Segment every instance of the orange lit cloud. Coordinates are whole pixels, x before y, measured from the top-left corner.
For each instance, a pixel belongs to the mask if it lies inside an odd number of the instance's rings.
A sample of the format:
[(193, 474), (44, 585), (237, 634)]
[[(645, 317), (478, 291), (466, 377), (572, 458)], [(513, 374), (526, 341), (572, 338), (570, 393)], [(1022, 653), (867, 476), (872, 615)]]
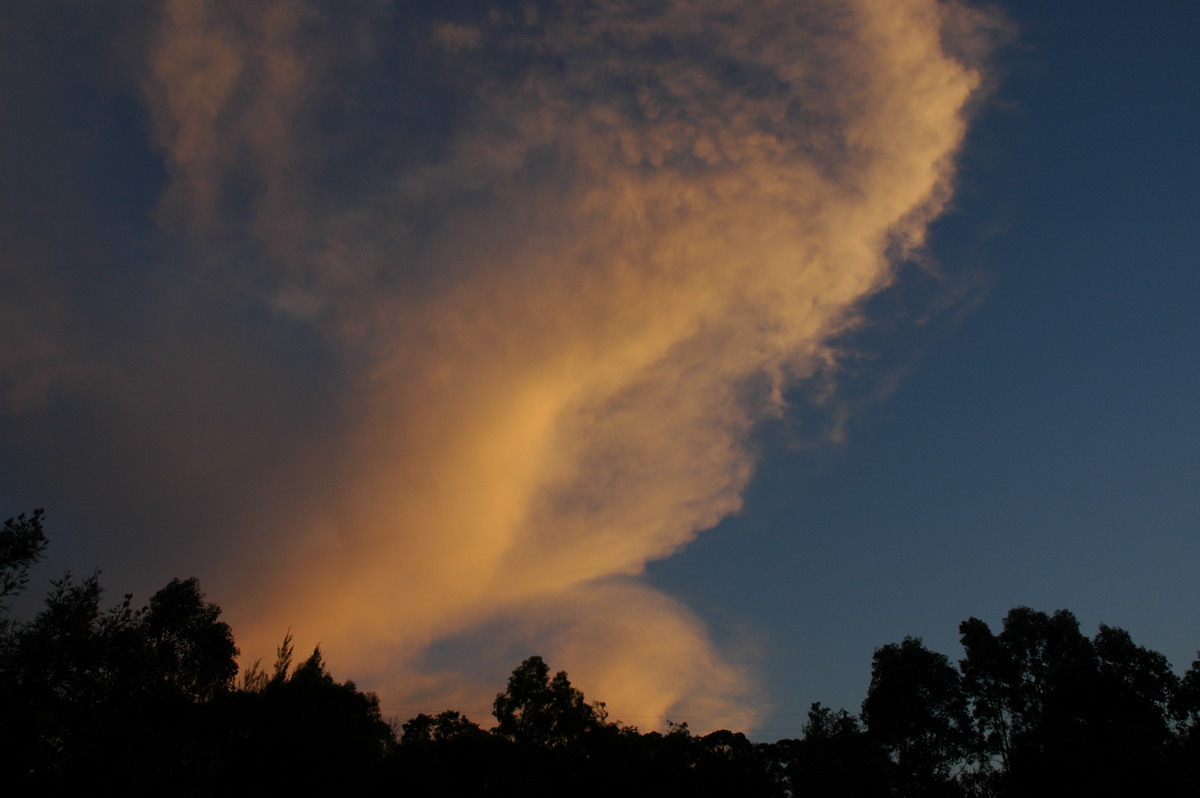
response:
[(170, 178), (159, 217), (179, 246), (171, 268), (232, 304), (258, 307), (280, 331), (303, 330), (337, 361), (336, 425), (247, 463), (197, 430), (194, 457), (213, 456), (260, 501), (214, 543), (248, 580), (223, 601), (249, 654), (265, 654), (290, 625), (300, 641), (321, 641), (336, 672), (382, 692), (386, 705), (440, 707), (442, 697), (485, 707), (505, 673), (492, 674), (474, 697), (451, 687), (422, 660), (437, 641), (486, 633), (523, 639), (619, 716), (648, 729), (688, 711), (736, 716), (760, 703), (745, 665), (716, 650), (702, 624), (681, 605), (637, 580), (648, 561), (670, 556), (738, 507), (755, 465), (747, 439), (758, 422), (784, 413), (787, 386), (837, 366), (830, 339), (855, 326), (860, 302), (892, 281), (895, 260), (921, 244), (929, 221), (943, 210), (978, 73), (946, 53), (970, 51), (979, 14), (932, 0), (843, 0), (823, 2), (499, 3), (443, 20), (364, 3), (354, 14), (286, 0), (248, 5), (214, 0), (166, 0), (151, 37), (143, 93)]

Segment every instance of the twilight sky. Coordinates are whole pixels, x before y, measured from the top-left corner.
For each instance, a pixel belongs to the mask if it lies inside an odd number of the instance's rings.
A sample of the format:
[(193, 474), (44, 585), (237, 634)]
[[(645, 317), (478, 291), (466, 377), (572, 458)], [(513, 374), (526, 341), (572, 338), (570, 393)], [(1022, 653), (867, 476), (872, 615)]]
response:
[(1200, 645), (1200, 269), (1200, 53), (1200, 6), (1193, 3), (1004, 2), (994, 7), (923, 0), (484, 2), (144, 0), (30, 2), (0, 4), (0, 514), (46, 506), (52, 545), (40, 578), (99, 567), (113, 599), (131, 590), (140, 601), (174, 576), (195, 575), (229, 618), (247, 660), (267, 655), (290, 626), (301, 648), (321, 642), (334, 675), (378, 691), (390, 716), (457, 707), (487, 725), (490, 700), (522, 657), (538, 652), (618, 718), (646, 729), (685, 719), (696, 731), (740, 727), (765, 740), (797, 735), (811, 701), (858, 709), (874, 648), (912, 634), (957, 657), (957, 623), (972, 614), (995, 624), (1012, 605), (1075, 610), (1088, 634), (1108, 622), (1186, 668)]

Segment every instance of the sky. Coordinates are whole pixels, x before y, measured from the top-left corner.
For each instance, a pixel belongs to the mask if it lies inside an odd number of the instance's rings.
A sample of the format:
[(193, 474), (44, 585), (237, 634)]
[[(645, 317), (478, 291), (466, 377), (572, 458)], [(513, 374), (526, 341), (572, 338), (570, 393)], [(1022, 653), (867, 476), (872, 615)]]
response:
[(949, 3), (924, 0), (480, 2), (437, 3), (173, 0), (18, 2), (0, 9), (0, 514), (45, 507), (51, 547), (33, 582), (98, 568), (114, 602), (127, 591), (142, 601), (174, 576), (195, 576), (232, 625), (246, 663), (266, 656), (290, 628), (300, 648), (320, 643), (334, 675), (378, 692), (389, 716), (458, 708), (486, 726), (491, 700), (520, 659), (538, 653), (619, 719), (646, 729), (684, 720), (697, 732), (728, 726), (765, 740), (798, 735), (812, 701), (855, 711), (866, 692), (873, 649), (912, 634), (955, 659), (958, 622), (975, 615), (996, 627), (1012, 606), (1074, 610), (1086, 634), (1116, 624), (1184, 669), (1200, 648), (1200, 419), (1199, 318), (1200, 6), (1184, 2)]

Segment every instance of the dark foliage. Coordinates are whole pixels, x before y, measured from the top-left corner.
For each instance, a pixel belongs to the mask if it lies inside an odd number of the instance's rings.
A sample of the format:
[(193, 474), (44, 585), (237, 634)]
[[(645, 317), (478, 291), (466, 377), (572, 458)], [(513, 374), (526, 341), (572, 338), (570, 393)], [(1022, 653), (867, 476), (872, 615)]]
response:
[(962, 794), (960, 772), (970, 759), (970, 727), (967, 708), (967, 697), (959, 674), (945, 655), (928, 650), (918, 638), (906, 637), (902, 643), (883, 646), (874, 653), (871, 682), (861, 711), (869, 736), (887, 755), (892, 764), (892, 779), (900, 794), (911, 796), (956, 796)]
[(367, 788), (394, 745), (391, 727), (382, 717), (377, 696), (359, 691), (353, 682), (336, 682), (326, 669), (319, 647), (294, 670), (290, 670), (291, 650), (290, 634), (281, 645), (274, 676), (259, 689), (226, 694), (224, 705), (229, 724), (228, 762), (250, 792), (352, 790)]
[(1135, 645), (1126, 631), (1103, 625), (1093, 639), (1086, 638), (1073, 614), (1061, 610), (1049, 615), (1019, 606), (1006, 615), (1000, 635), (993, 635), (985, 623), (972, 617), (959, 626), (966, 656), (960, 664), (972, 703), (976, 745), (987, 766), (980, 778), (990, 794), (1009, 796), (1172, 794), (1184, 787), (1185, 759), (1179, 756), (1181, 738), (1171, 712), (1181, 694), (1180, 684), (1163, 655)]
[(572, 686), (565, 672), (559, 671), (551, 680), (548, 667), (541, 657), (534, 656), (525, 660), (511, 675), (506, 692), (498, 694), (494, 702), (494, 715), (498, 722), (496, 734), (521, 745), (557, 747), (577, 744), (588, 734), (604, 724), (607, 715), (603, 704), (587, 704), (582, 692)]
[(42, 520), (44, 513), (43, 509), (36, 509), (27, 517), (24, 513), (6, 520), (0, 533), (0, 611), (7, 621), (7, 598), (25, 589), (28, 579), (28, 569), (39, 560), (48, 542), (43, 531)]
[(786, 747), (781, 759), (786, 763), (785, 776), (795, 795), (827, 796), (831, 798), (865, 798), (887, 794), (892, 772), (892, 764), (883, 748), (866, 733), (858, 719), (843, 710), (835, 711), (816, 702), (810, 709), (802, 740), (781, 741), (777, 745)]
[(1071, 613), (1014, 608), (997, 634), (975, 617), (960, 624), (964, 656), (957, 665), (912, 637), (877, 649), (861, 718), (814, 703), (802, 739), (754, 744), (744, 734), (723, 730), (696, 737), (683, 722), (662, 734), (609, 722), (603, 702), (588, 702), (563, 671), (554, 674), (539, 656), (521, 662), (494, 703), (495, 726), (489, 732), (455, 710), (417, 716), (403, 723), (399, 740), (373, 694), (331, 677), (319, 648), (296, 666), (290, 632), (284, 637), (269, 673), (254, 663), (235, 686), (237, 647), (217, 605), (206, 601), (196, 579), (173, 580), (137, 609), (129, 596), (105, 610), (98, 576), (55, 580), (41, 610), (25, 622), (10, 620), (6, 600), (22, 589), (46, 545), (41, 511), (6, 521), (0, 533), (0, 778), (12, 794), (245, 795), (284, 793), (358, 794), (380, 789), (437, 796), (707, 796), (861, 798), (880, 796), (1103, 796), (1200, 794), (1200, 657), (1180, 679), (1162, 655), (1137, 645), (1126, 631), (1104, 625), (1088, 639)]

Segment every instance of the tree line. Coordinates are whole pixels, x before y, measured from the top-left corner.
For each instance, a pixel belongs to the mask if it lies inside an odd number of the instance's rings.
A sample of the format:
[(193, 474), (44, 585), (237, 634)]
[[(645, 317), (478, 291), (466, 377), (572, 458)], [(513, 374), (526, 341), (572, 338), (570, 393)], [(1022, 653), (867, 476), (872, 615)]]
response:
[(106, 610), (98, 577), (54, 580), (41, 610), (27, 620), (12, 619), (9, 604), (46, 548), (41, 510), (6, 521), (0, 534), (0, 781), (13, 794), (83, 790), (96, 794), (207, 796), (291, 792), (353, 794), (372, 790), (439, 796), (643, 795), (666, 796), (1103, 796), (1200, 794), (1200, 658), (1179, 678), (1162, 655), (1135, 644), (1126, 631), (1104, 625), (1089, 639), (1072, 613), (1013, 608), (997, 633), (976, 617), (959, 625), (964, 656), (956, 663), (912, 637), (876, 649), (866, 696), (857, 715), (814, 703), (800, 738), (755, 743), (738, 731), (693, 735), (684, 722), (650, 733), (610, 719), (603, 702), (588, 702), (563, 671), (553, 673), (539, 656), (520, 663), (493, 704), (494, 726), (486, 730), (457, 711), (418, 715), (400, 724), (384, 719), (377, 696), (332, 678), (318, 648), (301, 661), (286, 634), (270, 667), (255, 663), (238, 676), (237, 645), (216, 604), (207, 601), (195, 579), (174, 579), (136, 609), (130, 596)]

